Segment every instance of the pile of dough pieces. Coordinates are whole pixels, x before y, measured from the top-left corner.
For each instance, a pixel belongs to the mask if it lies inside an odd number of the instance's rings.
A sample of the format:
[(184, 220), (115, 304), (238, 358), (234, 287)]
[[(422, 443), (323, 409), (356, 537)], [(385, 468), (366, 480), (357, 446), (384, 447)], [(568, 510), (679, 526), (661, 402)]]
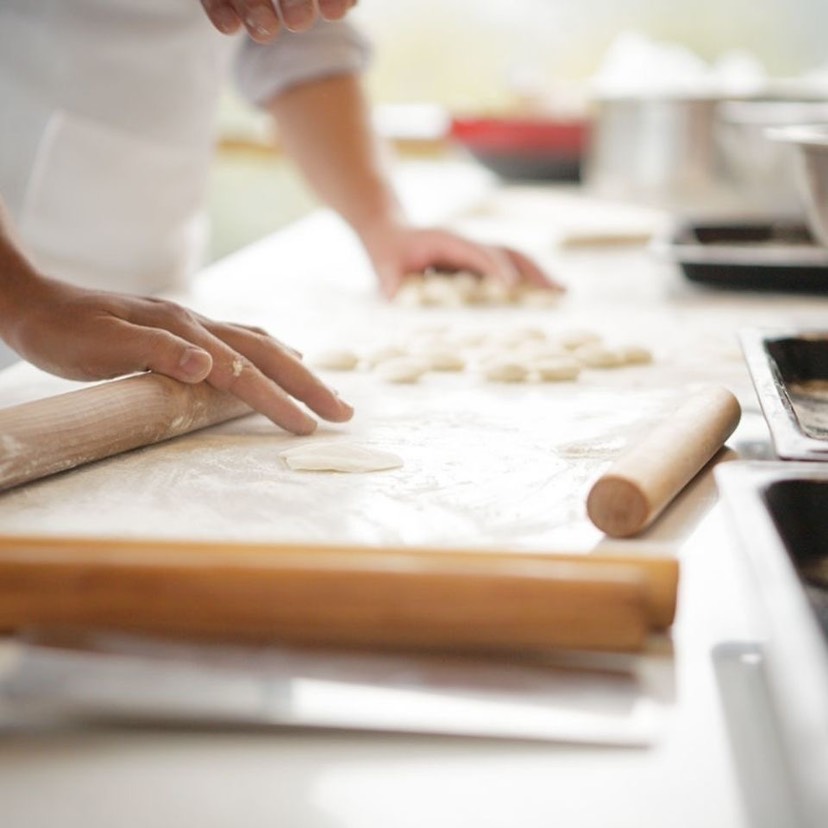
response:
[(559, 304), (561, 293), (555, 290), (541, 288), (523, 283), (510, 288), (495, 277), (478, 276), (470, 272), (444, 273), (435, 271), (408, 275), (395, 296), (394, 300), (396, 304), (409, 307), (454, 307), (474, 305), (494, 306), (517, 305), (528, 307), (550, 307)]
[(584, 369), (615, 369), (652, 362), (652, 354), (646, 347), (633, 344), (611, 346), (605, 343), (601, 335), (591, 331), (573, 330), (549, 334), (539, 328), (525, 327), (492, 334), (470, 333), (452, 335), (445, 329), (433, 328), (413, 334), (404, 344), (391, 344), (363, 351), (340, 349), (319, 353), (309, 362), (312, 368), (330, 371), (370, 371), (380, 379), (392, 383), (414, 383), (430, 372), (473, 372), (488, 381), (506, 383), (575, 381)]

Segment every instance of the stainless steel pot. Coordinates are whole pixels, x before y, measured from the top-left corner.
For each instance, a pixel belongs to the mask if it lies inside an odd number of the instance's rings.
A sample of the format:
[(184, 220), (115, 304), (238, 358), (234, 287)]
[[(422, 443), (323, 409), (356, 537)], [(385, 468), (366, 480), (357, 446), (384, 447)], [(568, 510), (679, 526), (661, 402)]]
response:
[(716, 137), (717, 113), (721, 98), (711, 95), (664, 95), (608, 96), (597, 99), (592, 140), (585, 164), (585, 180), (588, 187), (600, 195), (646, 202), (676, 210), (715, 211), (732, 205), (734, 193)]

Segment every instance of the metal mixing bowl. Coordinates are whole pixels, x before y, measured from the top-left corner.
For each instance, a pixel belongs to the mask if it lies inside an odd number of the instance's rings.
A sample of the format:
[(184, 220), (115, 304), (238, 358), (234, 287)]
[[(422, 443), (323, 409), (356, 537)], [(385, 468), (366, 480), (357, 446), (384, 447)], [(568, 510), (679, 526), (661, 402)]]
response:
[(770, 130), (768, 134), (775, 139), (788, 143), (794, 149), (797, 180), (809, 225), (816, 239), (824, 246), (828, 246), (828, 124), (796, 126)]
[(779, 96), (723, 101), (717, 111), (717, 135), (724, 160), (735, 182), (753, 208), (775, 216), (799, 216), (805, 211), (796, 181), (796, 154), (794, 148), (784, 142), (772, 140), (768, 135), (768, 129), (807, 124), (828, 123), (828, 101), (824, 96), (812, 99)]

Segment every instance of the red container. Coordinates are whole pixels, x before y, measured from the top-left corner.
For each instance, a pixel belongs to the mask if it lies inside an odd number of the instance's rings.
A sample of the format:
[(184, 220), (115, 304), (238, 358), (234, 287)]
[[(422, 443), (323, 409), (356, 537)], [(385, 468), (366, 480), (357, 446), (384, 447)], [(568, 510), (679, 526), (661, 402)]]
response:
[(485, 166), (504, 178), (579, 181), (582, 160), (589, 140), (589, 122), (584, 119), (560, 120), (549, 117), (513, 116), (494, 117), (453, 117), (450, 129), (451, 138), (464, 147)]

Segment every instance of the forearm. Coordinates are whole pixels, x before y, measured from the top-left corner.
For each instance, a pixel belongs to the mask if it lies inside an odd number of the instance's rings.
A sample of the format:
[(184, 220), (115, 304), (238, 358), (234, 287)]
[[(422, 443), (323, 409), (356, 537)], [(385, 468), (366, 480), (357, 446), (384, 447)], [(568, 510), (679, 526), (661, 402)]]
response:
[(407, 275), (434, 268), (451, 271), (468, 271), (494, 277), (508, 286), (522, 282), (542, 288), (557, 288), (530, 258), (509, 248), (478, 243), (441, 229), (415, 227), (408, 222), (393, 189), (385, 166), (383, 149), (372, 128), (369, 108), (357, 75), (339, 75), (295, 87), (275, 97), (268, 106), (278, 123), (285, 148), (298, 164), (309, 183), (321, 199), (340, 213), (361, 238), (386, 297), (393, 296)]
[(375, 236), (404, 221), (403, 211), (389, 181), (383, 150), (371, 124), (370, 110), (357, 75), (340, 75), (319, 80), (288, 90), (271, 101), (268, 107), (278, 123), (281, 139), (287, 152), (296, 162), (318, 197), (342, 215), (369, 248)]

